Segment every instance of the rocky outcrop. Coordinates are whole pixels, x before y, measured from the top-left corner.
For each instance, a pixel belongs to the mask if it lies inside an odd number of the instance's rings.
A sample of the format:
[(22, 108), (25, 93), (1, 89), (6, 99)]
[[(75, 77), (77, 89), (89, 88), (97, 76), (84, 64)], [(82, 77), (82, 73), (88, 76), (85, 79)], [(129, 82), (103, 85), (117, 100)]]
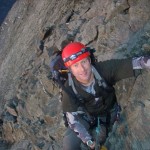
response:
[[(53, 150), (62, 149), (62, 140), (65, 129), (62, 118), (61, 109), (61, 104), (59, 101), (59, 90), (50, 79), (49, 63), (52, 53), (57, 50), (61, 50), (64, 45), (71, 41), (79, 41), (96, 49), (95, 54), (99, 61), (102, 61), (115, 58), (119, 59), (121, 58), (141, 55), (150, 53), (150, 4), (149, 0), (138, 1), (132, 0), (117, 0), (113, 1), (109, 0), (83, 0), (79, 1), (61, 0), (62, 1), (48, 0), (43, 1), (37, 0), (18, 0), (13, 6), (11, 10), (5, 19), (6, 24), (1, 24), (0, 39), (1, 48), (0, 53), (0, 101), (1, 105), (0, 110), (1, 116), (0, 131), (1, 139), (10, 144), (8, 148), (12, 150), (19, 149), (25, 149), (44, 150), (51, 149)], [(150, 137), (149, 130), (150, 116), (149, 118), (150, 98), (149, 92), (150, 88), (150, 82), (149, 78), (150, 72), (145, 69), (142, 74), (135, 79), (133, 78), (122, 80), (115, 86), (117, 94), (118, 100), (122, 107), (121, 118), (119, 123), (115, 125), (106, 142), (110, 150), (131, 149), (139, 149), (148, 150), (150, 146), (149, 141)], [(5, 147), (7, 145), (3, 142)]]

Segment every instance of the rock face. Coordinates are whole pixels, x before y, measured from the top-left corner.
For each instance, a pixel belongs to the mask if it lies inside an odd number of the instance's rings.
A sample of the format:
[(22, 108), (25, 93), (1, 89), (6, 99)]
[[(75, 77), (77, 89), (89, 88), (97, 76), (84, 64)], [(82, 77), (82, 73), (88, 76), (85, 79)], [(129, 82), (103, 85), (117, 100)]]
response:
[[(0, 52), (0, 112), (1, 116), (0, 121), (0, 142), (2, 143), (0, 149), (7, 149), (14, 150), (18, 149), (31, 150), (62, 150), (62, 140), (65, 129), (62, 118), (61, 109), (61, 104), (59, 101), (59, 90), (50, 79), (49, 63), (52, 53), (56, 50), (61, 50), (65, 43), (72, 41), (79, 41), (96, 49), (96, 55), (99, 61), (102, 61), (115, 58), (119, 59), (126, 57), (132, 57), (145, 54), (150, 54), (150, 0), (139, 1), (135, 0), (75, 0), (50, 0), (31, 0), (17, 0), (10, 11), (1, 27), (0, 34), (0, 43), (1, 47)], [(122, 149), (127, 150), (146, 150), (150, 149), (150, 114), (150, 71), (144, 70), (142, 74), (135, 79), (132, 78), (121, 81), (115, 86), (119, 103), (122, 106), (121, 119), (119, 123), (115, 125), (106, 142), (110, 150), (118, 150)]]

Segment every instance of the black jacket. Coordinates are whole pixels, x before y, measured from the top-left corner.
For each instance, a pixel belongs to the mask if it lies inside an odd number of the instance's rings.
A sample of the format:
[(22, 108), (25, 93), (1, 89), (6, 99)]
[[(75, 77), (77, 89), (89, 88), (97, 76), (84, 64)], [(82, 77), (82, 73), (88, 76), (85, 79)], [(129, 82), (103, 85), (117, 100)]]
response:
[[(95, 96), (89, 93), (88, 93), (82, 89), (79, 82), (74, 78), (73, 79), (75, 86), (75, 87), (77, 91), (84, 100), (84, 102), (83, 104), (89, 113), (93, 115), (103, 115), (111, 109), (116, 101), (115, 89), (113, 87), (117, 81), (130, 77), (134, 76), (134, 73), (132, 65), (132, 59), (130, 58), (126, 59), (118, 60), (110, 60), (102, 62), (99, 62), (95, 64), (95, 67), (99, 73), (104, 79), (107, 84), (111, 87), (111, 90), (107, 90), (102, 87), (103, 86), (100, 87), (96, 80), (96, 83), (94, 87), (96, 92)], [(62, 102), (62, 106), (63, 112), (76, 112), (79, 106), (78, 100), (73, 99), (71, 95), (69, 95), (65, 92), (63, 92)], [(73, 92), (72, 88), (70, 86), (69, 88), (68, 81), (65, 86), (68, 89), (72, 92)], [(95, 98), (99, 98), (99, 100), (95, 102)]]

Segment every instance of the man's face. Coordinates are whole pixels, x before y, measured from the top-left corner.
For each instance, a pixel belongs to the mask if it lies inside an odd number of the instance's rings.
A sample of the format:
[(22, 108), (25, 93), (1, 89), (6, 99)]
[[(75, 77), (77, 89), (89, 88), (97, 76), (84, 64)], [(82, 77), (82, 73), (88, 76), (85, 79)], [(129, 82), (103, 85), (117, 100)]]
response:
[(91, 62), (89, 58), (85, 58), (81, 60), (70, 66), (70, 69), (73, 75), (75, 76), (78, 81), (84, 84), (88, 84), (90, 81), (92, 73)]

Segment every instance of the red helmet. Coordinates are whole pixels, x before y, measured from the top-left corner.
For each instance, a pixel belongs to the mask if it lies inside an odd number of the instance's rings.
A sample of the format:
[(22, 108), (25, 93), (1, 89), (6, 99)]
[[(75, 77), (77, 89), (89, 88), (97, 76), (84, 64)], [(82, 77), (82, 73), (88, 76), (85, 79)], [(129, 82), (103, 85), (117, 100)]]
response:
[(90, 52), (89, 52), (87, 48), (86, 50), (86, 46), (79, 42), (74, 42), (69, 44), (63, 49), (62, 54), (62, 58), (66, 67), (69, 67), (73, 64), (89, 56), (90, 56)]

